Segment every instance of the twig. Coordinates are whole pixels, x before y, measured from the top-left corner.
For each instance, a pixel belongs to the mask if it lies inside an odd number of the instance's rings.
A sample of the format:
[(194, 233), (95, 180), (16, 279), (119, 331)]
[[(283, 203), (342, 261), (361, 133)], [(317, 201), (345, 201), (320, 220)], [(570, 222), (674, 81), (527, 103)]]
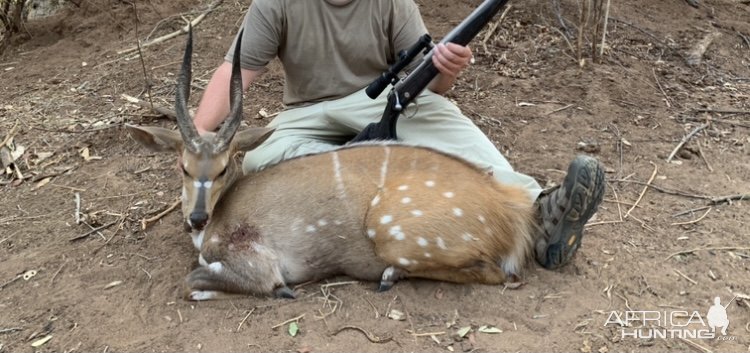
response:
[(70, 239), (68, 240), (71, 242), (83, 239), (101, 230), (109, 227), (119, 222), (119, 219), (114, 221), (106, 224), (99, 227), (94, 228), (90, 231), (83, 234)]
[(81, 213), (80, 212), (81, 200), (80, 195), (77, 191), (74, 196), (75, 196), (75, 203), (76, 207), (75, 212), (75, 220), (77, 225), (81, 223), (80, 215)]
[(673, 226), (678, 225), (684, 225), (693, 224), (698, 222), (705, 218), (712, 209), (712, 207), (709, 207), (708, 209), (703, 215), (696, 219), (691, 221), (681, 222), (674, 223), (670, 224)]
[[(714, 118), (704, 119), (691, 117), (687, 117), (684, 119), (688, 121), (701, 122), (707, 120), (713, 123), (717, 123), (726, 124), (732, 126), (737, 126), (746, 128), (750, 128), (750, 125), (746, 124), (744, 124), (741, 122), (725, 119), (718, 118)], [(734, 113), (737, 114), (741, 114), (739, 113)], [(728, 113), (726, 114), (730, 114), (732, 113)]]
[(373, 309), (375, 313), (375, 319), (377, 319), (381, 316), (380, 315), (377, 308), (375, 306), (369, 299), (365, 298), (365, 299), (370, 305)]
[(678, 336), (678, 339), (683, 342), (705, 353), (713, 353), (713, 351), (697, 343), (685, 338), (681, 337)]
[(254, 306), (242, 320), (239, 324), (237, 328), (236, 332), (239, 332), (242, 326), (246, 321), (250, 315), (254, 312), (256, 308)]
[(392, 337), (381, 338), (376, 336), (362, 328), (357, 326), (347, 325), (340, 328), (331, 335), (334, 336), (341, 332), (345, 330), (355, 330), (363, 333), (370, 342), (380, 344), (390, 342), (392, 339)]
[(149, 104), (149, 102), (144, 101), (135, 97), (125, 94), (121, 94), (121, 98), (122, 98), (129, 102), (151, 110), (162, 115), (167, 117), (173, 120), (176, 120), (176, 115), (175, 111), (166, 107), (159, 105), (153, 104)]
[[(190, 26), (195, 27), (207, 16), (207, 14), (214, 10), (217, 6), (221, 4), (223, 0), (216, 0), (210, 4), (206, 10), (190, 22), (189, 26), (185, 26), (178, 30), (169, 34), (159, 37), (144, 43), (139, 47), (143, 48), (169, 40), (183, 34), (187, 33)], [(118, 51), (117, 54), (120, 55), (132, 52), (138, 50), (138, 46), (133, 47)]]
[(556, 113), (570, 108), (574, 106), (574, 104), (569, 104), (561, 108), (556, 109), (547, 113), (546, 115), (550, 115)]
[(665, 98), (665, 102), (668, 108), (672, 108), (671, 100), (670, 98), (664, 90), (658, 79), (658, 77), (655, 71), (655, 68), (652, 68), (652, 72), (658, 87), (661, 92)]
[(285, 321), (276, 325), (272, 326), (271, 329), (275, 329), (277, 328), (285, 325), (292, 322), (297, 322), (305, 316), (305, 314), (303, 314), (301, 315)]
[(710, 163), (709, 163), (703, 150), (700, 142), (697, 143), (698, 149), (698, 150), (702, 159), (706, 165), (706, 166), (710, 172), (714, 172), (714, 171)]
[(748, 48), (749, 50), (750, 48), (750, 38), (749, 38), (745, 35), (742, 33), (738, 31), (735, 32), (743, 39), (743, 40)]
[(671, 161), (679, 150), (682, 148), (687, 141), (699, 132), (709, 126), (708, 122), (703, 124), (693, 129), (690, 133), (683, 137), (683, 138), (680, 142), (670, 154), (666, 159), (667, 163), (671, 162)]
[(705, 108), (707, 109), (694, 109), (695, 112), (708, 112), (712, 113), (731, 114), (750, 114), (750, 110), (743, 110), (723, 109), (709, 109)]
[(55, 279), (59, 273), (60, 273), (63, 268), (68, 262), (68, 260), (66, 260), (54, 273), (50, 280), (50, 285), (52, 285), (53, 284)]
[(711, 199), (710, 204), (711, 205), (715, 205), (726, 202), (731, 204), (731, 201), (742, 200), (750, 199), (750, 194), (738, 194), (734, 195), (730, 195)]
[(143, 230), (147, 229), (150, 224), (154, 222), (159, 220), (171, 212), (175, 209), (181, 204), (181, 199), (177, 199), (173, 204), (163, 211), (155, 216), (150, 218), (144, 219), (141, 222), (142, 230)]
[(17, 128), (19, 123), (18, 119), (17, 119), (14, 124), (10, 131), (2, 141), (2, 143), (0, 143), (0, 147), (4, 146), (15, 136), (15, 132)]
[(658, 171), (658, 167), (655, 163), (651, 162), (650, 162), (654, 167), (652, 174), (638, 198), (637, 200), (626, 213), (623, 219), (627, 219), (630, 215), (630, 214), (637, 206), (643, 197), (656, 176)]
[(719, 32), (712, 32), (707, 34), (693, 47), (687, 55), (687, 64), (694, 67), (700, 65), (702, 58), (710, 45), (720, 34)]
[(19, 331), (23, 330), (23, 328), (17, 327), (11, 327), (13, 328), (0, 329), (0, 334), (13, 333), (11, 332)]
[(709, 201), (714, 199), (713, 197), (705, 195), (701, 195), (691, 194), (679, 191), (672, 190), (657, 186), (651, 184), (636, 180), (618, 179), (607, 180), (613, 182), (619, 182), (632, 183), (642, 185), (646, 185), (646, 186), (663, 193), (691, 198), (709, 200)]
[(410, 332), (411, 335), (415, 337), (426, 337), (430, 336), (443, 335), (447, 333), (445, 331), (441, 331), (439, 332), (434, 332), (420, 333)]
[(146, 69), (145, 60), (143, 56), (141, 45), (141, 41), (138, 39), (139, 35), (139, 22), (137, 6), (134, 0), (131, 4), (132, 4), (135, 15), (135, 34), (138, 54), (139, 60), (141, 64), (144, 77), (146, 91), (148, 96), (151, 109), (154, 110), (152, 97), (151, 90), (151, 83), (148, 77), (148, 74)]
[(602, 59), (606, 42), (607, 29), (608, 25), (610, 6), (610, 0), (607, 0), (604, 17), (603, 22), (602, 37), (601, 44), (599, 50), (600, 61), (601, 63)]
[(677, 213), (671, 216), (674, 218), (684, 215), (696, 212), (697, 211), (701, 211), (713, 207), (711, 206), (704, 206), (700, 207), (684, 211)]
[(681, 255), (692, 253), (700, 251), (717, 251), (740, 250), (745, 251), (750, 249), (750, 247), (740, 247), (733, 246), (729, 247), (717, 247), (697, 248), (689, 250), (681, 251), (670, 254), (664, 261), (666, 261), (676, 256)]
[(673, 269), (673, 271), (693, 284), (696, 285), (698, 284), (698, 282), (689, 277), (680, 271), (676, 269)]
[(482, 41), (482, 45), (485, 51), (485, 53), (489, 53), (489, 50), (487, 48), (487, 43), (492, 35), (494, 34), (499, 25), (504, 19), (512, 6), (513, 5), (508, 5), (498, 20), (494, 23), (493, 24), (486, 33)]

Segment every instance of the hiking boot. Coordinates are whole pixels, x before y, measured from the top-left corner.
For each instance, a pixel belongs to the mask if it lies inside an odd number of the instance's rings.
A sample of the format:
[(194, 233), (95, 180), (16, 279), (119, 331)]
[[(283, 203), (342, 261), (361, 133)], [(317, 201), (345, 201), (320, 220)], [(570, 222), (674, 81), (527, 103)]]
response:
[(579, 155), (569, 165), (567, 174), (562, 184), (557, 188), (542, 194), (536, 201), (539, 232), (535, 247), (537, 262), (547, 269), (555, 269), (567, 263), (579, 248), (583, 236), (584, 226), (596, 211), (603, 198), (605, 185), (605, 180), (603, 168), (596, 159), (588, 156)]

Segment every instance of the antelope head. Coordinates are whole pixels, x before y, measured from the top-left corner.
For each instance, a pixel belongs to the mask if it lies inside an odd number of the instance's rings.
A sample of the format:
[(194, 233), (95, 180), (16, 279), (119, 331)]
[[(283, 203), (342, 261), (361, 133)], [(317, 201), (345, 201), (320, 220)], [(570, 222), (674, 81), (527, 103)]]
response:
[(180, 75), (177, 80), (175, 107), (178, 131), (157, 127), (144, 127), (125, 125), (131, 134), (138, 142), (154, 151), (173, 151), (179, 153), (179, 167), (183, 173), (182, 206), (183, 215), (191, 230), (200, 231), (210, 222), (213, 211), (221, 196), (243, 173), (238, 153), (252, 150), (266, 140), (274, 129), (262, 128), (252, 128), (237, 132), (243, 116), (242, 107), (243, 89), (239, 62), (241, 46), (241, 40), (237, 41), (234, 53), (230, 85), (230, 113), (220, 130), (216, 133), (210, 132), (200, 135), (194, 125), (187, 106), (190, 91), (192, 44), (192, 27), (188, 32), (188, 38)]

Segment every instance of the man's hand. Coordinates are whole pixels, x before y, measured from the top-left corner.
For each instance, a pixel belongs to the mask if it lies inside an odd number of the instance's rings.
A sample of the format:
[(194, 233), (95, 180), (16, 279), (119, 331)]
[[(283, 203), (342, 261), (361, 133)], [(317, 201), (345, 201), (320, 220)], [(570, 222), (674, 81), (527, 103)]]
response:
[(433, 63), (442, 75), (455, 79), (461, 71), (469, 65), (472, 57), (472, 52), (469, 47), (460, 45), (453, 43), (446, 43), (448, 44), (439, 43), (436, 47), (432, 57)]

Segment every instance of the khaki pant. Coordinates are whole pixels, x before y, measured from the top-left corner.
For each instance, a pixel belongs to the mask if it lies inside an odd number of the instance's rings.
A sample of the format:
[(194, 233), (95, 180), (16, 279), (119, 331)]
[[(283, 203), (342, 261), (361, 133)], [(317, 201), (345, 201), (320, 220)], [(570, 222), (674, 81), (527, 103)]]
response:
[[(364, 89), (341, 99), (323, 102), (308, 106), (286, 110), (278, 115), (268, 126), (276, 129), (269, 139), (256, 149), (246, 154), (243, 164), (244, 171), (257, 171), (284, 160), (302, 155), (323, 152), (333, 150), (350, 139), (370, 123), (379, 121), (386, 105), (387, 96), (385, 92), (373, 101), (366, 95)], [(478, 127), (471, 120), (464, 116), (456, 106), (442, 96), (425, 89), (415, 102), (413, 102), (399, 119), (397, 125), (397, 136), (402, 142), (433, 148), (442, 152), (458, 156), (487, 170), (492, 170), (496, 179), (503, 183), (519, 185), (527, 189), (533, 201), (543, 189), (532, 177), (514, 171), (510, 164)]]

